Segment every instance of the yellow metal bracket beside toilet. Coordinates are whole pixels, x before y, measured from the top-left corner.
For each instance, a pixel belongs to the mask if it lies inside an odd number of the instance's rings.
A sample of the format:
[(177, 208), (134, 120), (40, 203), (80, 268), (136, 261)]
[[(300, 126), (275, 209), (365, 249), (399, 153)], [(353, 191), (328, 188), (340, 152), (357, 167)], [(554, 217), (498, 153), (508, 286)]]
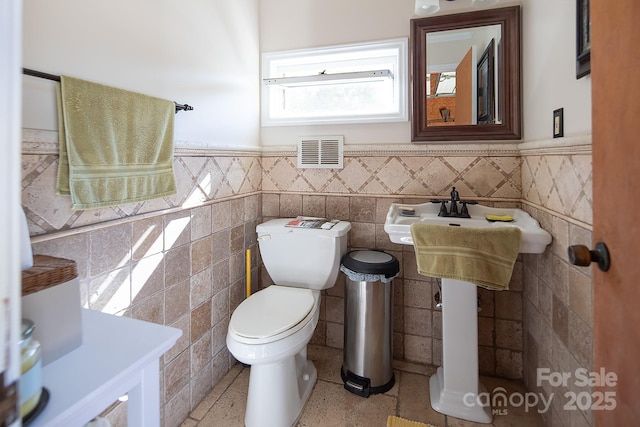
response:
[(246, 271), (246, 298), (248, 298), (251, 294), (251, 249), (247, 248), (245, 253)]

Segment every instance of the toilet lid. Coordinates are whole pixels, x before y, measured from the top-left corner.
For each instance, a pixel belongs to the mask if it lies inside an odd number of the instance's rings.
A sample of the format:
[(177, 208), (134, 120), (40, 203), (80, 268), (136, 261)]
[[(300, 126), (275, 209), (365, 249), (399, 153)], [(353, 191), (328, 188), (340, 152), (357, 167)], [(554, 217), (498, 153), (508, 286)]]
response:
[(241, 303), (234, 312), (230, 321), (230, 327), (238, 335), (253, 339), (268, 338), (290, 329), (304, 319), (312, 309), (314, 304), (313, 292), (309, 289), (305, 289), (279, 286), (272, 285), (252, 295)]

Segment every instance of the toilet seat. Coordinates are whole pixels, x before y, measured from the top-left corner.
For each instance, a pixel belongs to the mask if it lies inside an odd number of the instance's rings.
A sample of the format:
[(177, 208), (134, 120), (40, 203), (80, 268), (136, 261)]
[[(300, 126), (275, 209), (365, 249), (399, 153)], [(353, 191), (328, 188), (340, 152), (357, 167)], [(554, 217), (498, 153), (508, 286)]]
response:
[(236, 339), (244, 342), (263, 343), (278, 340), (293, 333), (305, 324), (307, 319), (312, 312), (316, 303), (313, 291), (309, 289), (272, 285), (252, 295), (241, 303), (232, 314), (228, 330), (235, 335)]

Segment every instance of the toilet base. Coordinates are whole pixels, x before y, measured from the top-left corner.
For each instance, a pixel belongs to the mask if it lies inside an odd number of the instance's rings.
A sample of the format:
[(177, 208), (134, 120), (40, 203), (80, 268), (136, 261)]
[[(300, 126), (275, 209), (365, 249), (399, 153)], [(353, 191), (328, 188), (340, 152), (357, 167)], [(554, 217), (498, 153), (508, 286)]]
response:
[(312, 361), (307, 360), (306, 347), (295, 355), (273, 363), (251, 365), (245, 422), (246, 427), (290, 427), (296, 423), (317, 379), (317, 371)]

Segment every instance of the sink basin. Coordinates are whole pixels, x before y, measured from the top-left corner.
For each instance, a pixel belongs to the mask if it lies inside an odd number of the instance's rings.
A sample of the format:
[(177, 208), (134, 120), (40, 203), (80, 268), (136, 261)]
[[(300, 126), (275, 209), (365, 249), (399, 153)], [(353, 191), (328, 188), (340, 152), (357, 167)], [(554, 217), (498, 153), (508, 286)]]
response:
[[(427, 202), (423, 204), (399, 204), (395, 203), (391, 205), (384, 224), (384, 229), (393, 243), (412, 245), (413, 241), (410, 231), (410, 225), (415, 222), (421, 222), (431, 224), (481, 228), (518, 227), (521, 231), (520, 253), (543, 253), (546, 247), (553, 240), (548, 232), (541, 228), (538, 222), (523, 210), (515, 208), (496, 208), (480, 205), (468, 205), (468, 210), (471, 218), (439, 217), (440, 203)], [(515, 219), (510, 222), (490, 222), (484, 217), (489, 214), (494, 215), (510, 215)], [(414, 208), (415, 215), (408, 216), (401, 213), (404, 208)]]

